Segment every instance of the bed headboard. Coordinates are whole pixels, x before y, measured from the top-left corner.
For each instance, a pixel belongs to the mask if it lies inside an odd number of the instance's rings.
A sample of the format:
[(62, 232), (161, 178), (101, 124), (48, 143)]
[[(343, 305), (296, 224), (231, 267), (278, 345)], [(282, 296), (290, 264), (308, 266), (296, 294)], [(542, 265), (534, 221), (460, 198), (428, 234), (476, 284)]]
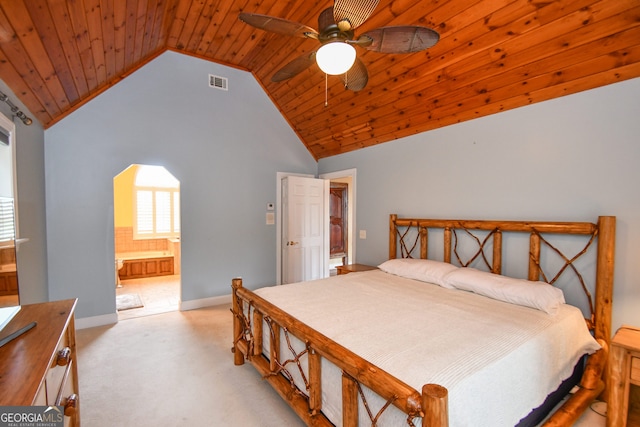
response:
[[(527, 279), (534, 281), (540, 280), (554, 285), (561, 276), (572, 275), (572, 286), (580, 287), (588, 302), (589, 315), (585, 320), (596, 338), (600, 338), (609, 343), (611, 335), (611, 315), (613, 288), (616, 216), (599, 216), (597, 223), (579, 222), (513, 221), (399, 218), (396, 214), (390, 214), (389, 258), (428, 258), (435, 245), (439, 243), (443, 261), (465, 267), (471, 266), (502, 275), (507, 257), (503, 239), (512, 234), (529, 234), (528, 253), (514, 254), (510, 245), (508, 259), (516, 255), (528, 266)], [(583, 236), (584, 246), (572, 255), (565, 255), (561, 240), (573, 235)], [(578, 265), (589, 254), (592, 261), (585, 261), (595, 267), (594, 278), (585, 277)], [(463, 254), (459, 244), (463, 236), (468, 244), (469, 240), (475, 248)], [(430, 234), (441, 235), (443, 240), (430, 244)], [(546, 261), (551, 257), (561, 261), (550, 269)], [(595, 288), (595, 303), (589, 290), (589, 283)], [(559, 245), (554, 243), (554, 238), (560, 239)]]

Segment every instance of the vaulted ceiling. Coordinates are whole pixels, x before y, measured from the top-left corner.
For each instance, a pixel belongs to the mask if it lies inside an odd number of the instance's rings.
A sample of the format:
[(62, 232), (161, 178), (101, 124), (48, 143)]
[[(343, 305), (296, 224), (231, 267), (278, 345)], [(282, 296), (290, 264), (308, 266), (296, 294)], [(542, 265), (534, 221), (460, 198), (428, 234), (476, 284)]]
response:
[(358, 56), (368, 69), (369, 82), (361, 91), (346, 90), (339, 76), (326, 77), (315, 64), (291, 79), (276, 83), (270, 79), (279, 68), (300, 55), (316, 50), (318, 41), (271, 33), (250, 26), (238, 20), (240, 11), (281, 17), (317, 29), (319, 13), (333, 4), (331, 0), (24, 0), (0, 0), (0, 76), (43, 126), (47, 128), (166, 50), (173, 50), (252, 72), (316, 160), (467, 120), (640, 76), (640, 1), (631, 0), (381, 0), (369, 19), (355, 30), (356, 36), (381, 26), (416, 25), (429, 27), (441, 34), (438, 44), (422, 52), (405, 54), (385, 54), (358, 48)]

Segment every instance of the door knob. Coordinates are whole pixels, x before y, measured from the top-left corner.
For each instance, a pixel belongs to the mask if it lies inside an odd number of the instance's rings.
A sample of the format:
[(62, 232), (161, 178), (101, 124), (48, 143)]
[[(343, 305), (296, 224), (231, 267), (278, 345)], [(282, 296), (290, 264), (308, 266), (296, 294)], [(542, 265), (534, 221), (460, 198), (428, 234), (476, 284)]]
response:
[(291, 246), (299, 244), (299, 242), (289, 241), (288, 243), (287, 241), (287, 246)]

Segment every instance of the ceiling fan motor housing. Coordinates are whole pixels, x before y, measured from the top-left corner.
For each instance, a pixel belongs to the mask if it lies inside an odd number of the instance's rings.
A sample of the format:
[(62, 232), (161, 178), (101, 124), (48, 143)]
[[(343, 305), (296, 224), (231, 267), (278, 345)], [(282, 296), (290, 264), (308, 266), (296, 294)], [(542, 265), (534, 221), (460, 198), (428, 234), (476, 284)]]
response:
[[(330, 42), (352, 40), (354, 36), (354, 32), (349, 29), (345, 31), (340, 29), (340, 26), (335, 21), (333, 11), (333, 7), (330, 7), (321, 12), (318, 18), (318, 27), (319, 31), (318, 40), (323, 44)], [(351, 28), (350, 23), (347, 28)]]

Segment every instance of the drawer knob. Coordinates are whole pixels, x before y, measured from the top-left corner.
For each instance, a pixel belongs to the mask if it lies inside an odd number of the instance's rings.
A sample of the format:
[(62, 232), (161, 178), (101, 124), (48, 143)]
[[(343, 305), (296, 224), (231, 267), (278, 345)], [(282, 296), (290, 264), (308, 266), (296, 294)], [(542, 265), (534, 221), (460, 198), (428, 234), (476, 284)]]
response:
[(59, 366), (66, 366), (69, 362), (71, 359), (71, 350), (69, 347), (65, 347), (59, 351), (57, 355), (56, 364)]
[(74, 393), (69, 396), (66, 400), (65, 404), (64, 405), (64, 412), (65, 416), (72, 416), (76, 414), (77, 407), (79, 398), (77, 394)]

